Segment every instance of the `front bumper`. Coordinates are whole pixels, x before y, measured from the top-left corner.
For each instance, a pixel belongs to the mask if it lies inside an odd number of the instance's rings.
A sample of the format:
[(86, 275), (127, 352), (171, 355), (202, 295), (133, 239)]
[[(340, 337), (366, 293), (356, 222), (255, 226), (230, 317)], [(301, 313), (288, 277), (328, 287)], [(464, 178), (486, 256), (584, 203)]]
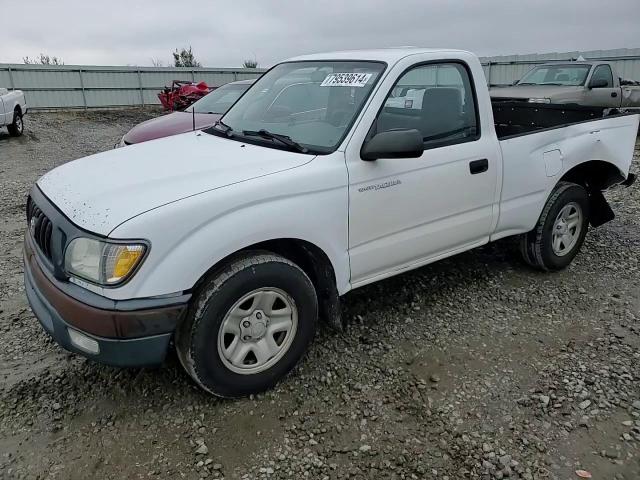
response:
[[(25, 290), (31, 308), (46, 332), (63, 348), (101, 363), (124, 367), (134, 367), (158, 365), (164, 361), (172, 335), (186, 311), (188, 296), (182, 296), (175, 299), (151, 299), (116, 302), (111, 301), (112, 307), (105, 310), (105, 298), (85, 290), (81, 300), (64, 291), (65, 285), (45, 273), (38, 260), (31, 237), (27, 234), (25, 238), (24, 255), (24, 268)], [(98, 351), (91, 352), (81, 346), (76, 332), (93, 345), (97, 344)], [(130, 302), (136, 302), (145, 308), (135, 309)]]

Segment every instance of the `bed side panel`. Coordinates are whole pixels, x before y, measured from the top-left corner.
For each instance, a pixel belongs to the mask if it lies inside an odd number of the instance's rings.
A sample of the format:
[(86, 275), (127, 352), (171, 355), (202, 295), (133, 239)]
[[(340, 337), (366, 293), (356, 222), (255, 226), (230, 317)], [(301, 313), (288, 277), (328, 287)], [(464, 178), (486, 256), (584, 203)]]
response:
[(579, 164), (592, 160), (601, 160), (611, 163), (617, 167), (623, 178), (627, 177), (632, 159), (638, 125), (639, 115), (624, 115), (571, 125), (515, 137), (500, 141), (503, 157), (503, 181), (498, 224), (492, 240), (515, 234), (526, 232), (533, 228), (552, 189), (567, 171)]

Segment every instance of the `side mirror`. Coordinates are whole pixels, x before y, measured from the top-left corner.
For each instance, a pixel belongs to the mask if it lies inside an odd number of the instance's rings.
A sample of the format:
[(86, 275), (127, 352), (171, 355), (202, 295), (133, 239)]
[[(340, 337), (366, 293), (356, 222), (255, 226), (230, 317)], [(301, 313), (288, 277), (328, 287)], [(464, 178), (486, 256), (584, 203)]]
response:
[(588, 88), (592, 89), (595, 88), (604, 88), (608, 86), (608, 83), (606, 79), (596, 79), (589, 82)]
[(369, 141), (365, 142), (361, 150), (361, 158), (367, 161), (371, 161), (382, 158), (418, 158), (423, 154), (424, 148), (422, 134), (416, 129), (409, 129), (405, 130), (392, 130), (378, 133), (372, 137)]

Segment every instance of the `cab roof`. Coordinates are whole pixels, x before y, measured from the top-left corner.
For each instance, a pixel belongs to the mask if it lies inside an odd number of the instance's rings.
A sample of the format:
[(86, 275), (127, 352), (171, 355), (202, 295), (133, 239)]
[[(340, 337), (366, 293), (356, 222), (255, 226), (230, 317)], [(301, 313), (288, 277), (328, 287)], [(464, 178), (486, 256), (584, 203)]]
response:
[(578, 65), (578, 66), (582, 65), (589, 66), (595, 63), (610, 63), (605, 61), (601, 62), (597, 61), (569, 61), (563, 60), (565, 61), (559, 61), (547, 62), (536, 65), (537, 66), (548, 66), (552, 65), (559, 66), (567, 66)]
[(347, 60), (380, 61), (392, 64), (408, 56), (412, 55), (428, 53), (469, 54), (469, 52), (461, 50), (437, 48), (407, 47), (395, 47), (391, 48), (374, 49), (360, 50), (350, 50), (311, 54), (294, 57), (285, 61), (304, 61), (327, 60)]

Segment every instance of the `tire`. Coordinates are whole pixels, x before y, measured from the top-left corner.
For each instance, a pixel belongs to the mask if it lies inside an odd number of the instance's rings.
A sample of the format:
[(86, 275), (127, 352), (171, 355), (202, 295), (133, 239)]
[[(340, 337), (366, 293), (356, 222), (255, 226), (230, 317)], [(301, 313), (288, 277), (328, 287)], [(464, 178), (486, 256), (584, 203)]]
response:
[(521, 236), (520, 243), (521, 254), (526, 263), (542, 271), (556, 271), (566, 268), (576, 256), (582, 245), (588, 229), (590, 210), (589, 196), (585, 188), (577, 184), (566, 182), (560, 182), (553, 190), (546, 204), (534, 229)]
[(176, 348), (181, 364), (197, 384), (206, 391), (220, 397), (235, 398), (257, 393), (271, 388), (291, 370), (304, 355), (315, 334), (318, 316), (317, 296), (312, 282), (302, 269), (287, 259), (269, 252), (252, 251), (236, 257), (210, 276), (194, 297), (186, 317), (176, 332)]
[(17, 108), (14, 112), (14, 116), (12, 124), (8, 125), (7, 128), (11, 136), (17, 137), (22, 135), (24, 130), (23, 115)]

